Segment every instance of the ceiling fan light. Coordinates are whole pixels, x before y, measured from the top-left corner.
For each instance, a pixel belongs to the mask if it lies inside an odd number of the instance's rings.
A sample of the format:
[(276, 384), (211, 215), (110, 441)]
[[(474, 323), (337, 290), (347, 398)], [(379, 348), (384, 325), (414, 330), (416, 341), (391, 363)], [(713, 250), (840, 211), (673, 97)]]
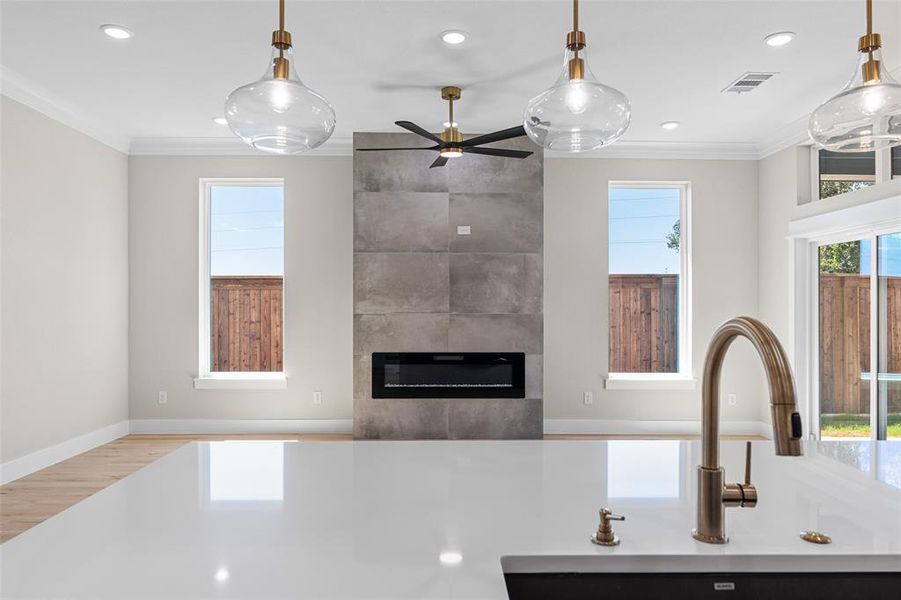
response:
[[(524, 112), (524, 128), (531, 139), (547, 149), (568, 152), (583, 152), (597, 149), (615, 142), (626, 132), (631, 120), (631, 108), (629, 100), (622, 92), (598, 82), (588, 67), (585, 49), (581, 48), (577, 53), (569, 49), (565, 52), (563, 69), (554, 85), (531, 99)], [(574, 73), (573, 65), (579, 65)]]
[(462, 157), (463, 153), (462, 149), (454, 147), (442, 148), (444, 149), (439, 150), (439, 156), (446, 158), (455, 158)]
[[(857, 152), (883, 149), (901, 144), (901, 85), (890, 76), (889, 70), (882, 61), (880, 49), (876, 48), (872, 53), (862, 52), (853, 76), (839, 93), (821, 105), (811, 114), (808, 129), (811, 139), (821, 147), (836, 152)], [(864, 74), (876, 64), (877, 78), (865, 81)]]
[[(250, 146), (263, 151), (280, 154), (294, 154), (310, 150), (322, 145), (333, 133), (336, 124), (335, 111), (324, 97), (304, 85), (296, 74), (292, 48), (280, 49), (273, 47), (271, 59), (261, 79), (234, 90), (226, 99), (224, 114), (232, 131)], [(288, 77), (276, 77), (277, 68), (288, 71), (279, 73)]]

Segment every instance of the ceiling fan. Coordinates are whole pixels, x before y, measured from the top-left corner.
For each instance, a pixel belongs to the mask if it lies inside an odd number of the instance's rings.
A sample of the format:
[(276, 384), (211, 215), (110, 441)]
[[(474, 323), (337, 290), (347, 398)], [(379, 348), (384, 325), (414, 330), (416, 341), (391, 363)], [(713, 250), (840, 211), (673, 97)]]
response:
[(440, 154), (430, 166), (432, 168), (445, 166), (449, 159), (461, 157), (464, 153), (471, 154), (524, 159), (534, 153), (529, 151), (514, 150), (480, 147), (483, 145), (527, 135), (522, 125), (464, 140), (454, 120), (453, 103), (461, 98), (461, 88), (454, 86), (446, 86), (441, 88), (442, 99), (447, 100), (449, 105), (449, 117), (443, 132), (437, 135), (410, 121), (396, 121), (395, 124), (430, 141), (435, 142), (435, 146), (400, 148), (365, 148), (356, 150), (363, 152), (377, 151), (426, 150), (436, 151)]

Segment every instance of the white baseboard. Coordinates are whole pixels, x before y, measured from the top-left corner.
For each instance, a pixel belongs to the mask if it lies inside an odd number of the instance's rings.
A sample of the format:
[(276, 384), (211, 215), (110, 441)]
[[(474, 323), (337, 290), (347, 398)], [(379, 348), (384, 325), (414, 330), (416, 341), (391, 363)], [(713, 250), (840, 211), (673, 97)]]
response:
[[(622, 420), (579, 419), (544, 419), (544, 434), (575, 434), (666, 435), (701, 435), (701, 421)], [(758, 435), (770, 438), (772, 433), (770, 425), (759, 421), (723, 421), (720, 425), (720, 433), (738, 435)]]
[(107, 443), (119, 438), (129, 433), (129, 421), (125, 420), (68, 440), (55, 445), (0, 464), (0, 485), (10, 482)]
[(252, 434), (305, 433), (351, 433), (353, 429), (352, 419), (345, 419), (132, 419), (131, 424), (131, 433), (144, 434), (205, 434), (248, 433)]

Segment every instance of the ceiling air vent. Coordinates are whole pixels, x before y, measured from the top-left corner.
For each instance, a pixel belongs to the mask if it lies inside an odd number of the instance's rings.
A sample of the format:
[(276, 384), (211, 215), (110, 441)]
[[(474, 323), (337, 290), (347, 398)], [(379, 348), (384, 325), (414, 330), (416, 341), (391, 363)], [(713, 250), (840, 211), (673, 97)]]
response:
[(778, 73), (752, 72), (747, 72), (741, 76), (728, 86), (721, 91), (724, 93), (737, 93), (739, 94), (752, 91)]

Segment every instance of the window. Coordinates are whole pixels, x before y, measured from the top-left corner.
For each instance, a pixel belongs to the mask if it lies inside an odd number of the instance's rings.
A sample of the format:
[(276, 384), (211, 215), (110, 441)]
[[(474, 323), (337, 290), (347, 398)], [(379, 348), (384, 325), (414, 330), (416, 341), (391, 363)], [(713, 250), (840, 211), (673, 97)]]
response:
[(195, 387), (222, 387), (217, 385), (202, 385), (207, 380), (283, 380), (284, 221), (283, 181), (267, 179), (226, 179), (201, 181), (200, 282), (200, 376), (195, 382)]
[(818, 380), (819, 431), (821, 438), (901, 439), (901, 233), (890, 233), (819, 245), (818, 250)]
[(856, 240), (821, 245), (818, 250), (819, 380), (820, 431), (822, 437), (870, 437), (870, 304), (870, 240)]
[(819, 190), (819, 198), (823, 199), (874, 185), (876, 181), (876, 152), (841, 153), (824, 150), (819, 150), (818, 154)]
[(683, 183), (614, 183), (608, 189), (609, 369), (608, 388), (620, 387), (611, 380), (689, 379), (691, 375), (688, 327), (689, 309), (689, 187)]
[(901, 146), (896, 146), (891, 149), (891, 167), (892, 179), (901, 179)]

